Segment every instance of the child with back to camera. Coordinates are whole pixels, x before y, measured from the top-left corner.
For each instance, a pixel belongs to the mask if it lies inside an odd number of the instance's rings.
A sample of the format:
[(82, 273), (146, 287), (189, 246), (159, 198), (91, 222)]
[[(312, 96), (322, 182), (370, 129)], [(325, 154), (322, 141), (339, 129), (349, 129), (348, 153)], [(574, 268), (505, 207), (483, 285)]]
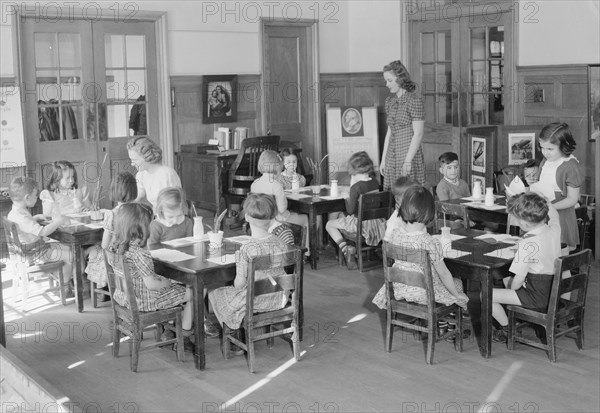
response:
[(152, 244), (180, 238), (189, 237), (193, 235), (193, 220), (187, 216), (188, 208), (185, 196), (183, 189), (176, 187), (169, 187), (161, 190), (158, 195), (156, 209), (156, 218), (150, 223), (150, 235), (147, 243)]
[(446, 152), (439, 156), (439, 170), (443, 177), (441, 179), (436, 187), (436, 193), (439, 200), (444, 201), (467, 197), (471, 196), (469, 186), (464, 180), (460, 178), (460, 168), (458, 154), (451, 152)]
[(507, 284), (508, 288), (504, 289), (493, 288), (492, 315), (502, 328), (495, 331), (493, 338), (495, 342), (507, 342), (507, 335), (508, 319), (502, 304), (518, 305), (538, 311), (543, 311), (547, 308), (553, 277), (555, 260), (560, 256), (560, 226), (557, 213), (551, 205), (539, 194), (531, 192), (519, 194), (507, 201), (507, 211), (515, 224), (519, 226), (525, 233), (523, 237), (517, 244), (517, 252), (509, 270), (514, 276)]
[(579, 243), (579, 236), (575, 211), (575, 205), (579, 202), (580, 191), (584, 178), (579, 162), (573, 155), (576, 145), (569, 126), (565, 123), (556, 122), (546, 125), (540, 133), (539, 142), (544, 159), (540, 166), (539, 181), (530, 186), (530, 191), (542, 194), (546, 199), (550, 201), (559, 213), (561, 230), (561, 242), (566, 244), (569, 251), (574, 250)]
[[(308, 233), (309, 226), (308, 219), (306, 215), (288, 211), (288, 205), (283, 186), (279, 180), (279, 176), (282, 170), (281, 159), (277, 152), (270, 150), (266, 150), (260, 155), (258, 166), (258, 171), (263, 175), (251, 184), (251, 192), (269, 195), (273, 196), (277, 207), (277, 211), (276, 220), (283, 223), (288, 222), (294, 223), (303, 226), (307, 232), (305, 247), (308, 247), (308, 241), (310, 237)], [(307, 250), (306, 255), (311, 254)]]
[[(115, 218), (115, 235), (109, 248), (109, 262), (113, 267), (114, 271), (123, 271), (114, 261), (114, 253), (124, 254), (124, 265), (128, 266), (134, 287), (136, 300), (140, 311), (148, 312), (183, 305), (182, 326), (185, 340), (186, 351), (193, 351), (193, 345), (189, 338), (192, 334), (192, 319), (191, 292), (190, 288), (155, 273), (152, 257), (146, 247), (149, 234), (149, 228), (152, 217), (152, 212), (149, 206), (137, 203), (127, 203), (120, 206)], [(127, 298), (123, 291), (113, 291), (113, 299), (124, 307), (128, 305)]]
[(395, 198), (395, 208), (386, 224), (386, 229), (384, 237), (384, 241), (389, 241), (392, 236), (395, 231), (406, 232), (406, 224), (399, 214), (400, 208), (404, 194), (409, 187), (419, 184), (409, 176), (400, 176), (394, 183), (392, 187), (392, 192)]
[(43, 209), (45, 215), (62, 215), (76, 213), (91, 209), (92, 205), (85, 185), (80, 188), (78, 182), (77, 174), (74, 165), (67, 161), (57, 161), (52, 163), (52, 171), (46, 189), (40, 193)]
[(40, 263), (57, 260), (64, 261), (63, 272), (64, 280), (67, 286), (66, 298), (73, 297), (73, 268), (74, 256), (69, 245), (51, 241), (44, 238), (54, 232), (60, 226), (69, 222), (68, 218), (57, 214), (50, 224), (44, 226), (39, 222), (50, 218), (43, 214), (32, 216), (29, 210), (36, 204), (38, 197), (38, 184), (30, 177), (17, 177), (12, 180), (9, 189), (9, 195), (13, 203), (12, 207), (6, 218), (15, 223), (18, 231), (19, 240), (23, 246), (23, 252), (30, 258), (32, 263)]
[[(350, 190), (349, 198), (345, 199), (347, 216), (342, 212), (330, 214), (329, 220), (326, 225), (326, 230), (337, 245), (340, 253), (344, 255), (348, 270), (356, 269), (357, 265), (355, 259), (356, 247), (347, 244), (339, 229), (352, 233), (356, 231), (357, 225), (357, 218), (355, 214), (358, 210), (358, 203), (360, 195), (370, 192), (379, 192), (379, 185), (373, 163), (367, 152), (362, 151), (352, 154), (348, 162), (348, 171), (351, 175)], [(368, 245), (378, 245), (385, 233), (385, 221), (381, 219), (368, 220), (363, 222), (363, 231), (362, 235), (365, 239)]]
[(285, 190), (291, 190), (293, 187), (295, 182), (297, 182), (298, 189), (306, 186), (306, 178), (300, 174), (296, 171), (298, 163), (298, 159), (291, 148), (285, 148), (279, 152), (283, 162), (283, 169), (281, 173), (278, 177), (280, 182)]
[[(394, 232), (389, 242), (393, 244), (413, 249), (418, 249), (427, 251), (430, 259), (435, 301), (444, 305), (459, 304), (462, 308), (467, 309), (468, 298), (463, 292), (462, 280), (453, 277), (444, 262), (440, 241), (427, 233), (426, 225), (433, 220), (435, 213), (435, 208), (433, 196), (428, 190), (420, 186), (411, 186), (405, 192), (400, 208), (400, 215), (406, 223), (406, 232)], [(422, 288), (410, 286), (400, 283), (393, 283), (394, 298), (423, 304), (427, 303), (426, 291)], [(387, 309), (385, 286), (381, 287), (372, 302), (382, 309)], [(393, 266), (400, 269), (421, 270), (418, 265), (401, 261), (396, 261)]]
[[(106, 275), (106, 269), (103, 256), (102, 249), (107, 249), (111, 245), (114, 232), (114, 218), (118, 211), (121, 205), (134, 201), (137, 197), (137, 184), (134, 176), (128, 172), (121, 172), (113, 177), (110, 189), (109, 199), (117, 205), (111, 210), (104, 212), (102, 227), (103, 227), (103, 237), (100, 245), (96, 245), (88, 249), (89, 253), (88, 262), (85, 271), (89, 280), (97, 284), (97, 287), (108, 291), (108, 287)], [(109, 297), (103, 294), (99, 294), (98, 299), (101, 301), (110, 301)]]
[[(268, 230), (277, 214), (277, 206), (273, 198), (264, 194), (256, 193), (250, 193), (244, 202), (243, 207), (247, 221), (250, 225), (252, 233), (252, 240), (244, 244), (236, 254), (236, 276), (233, 286), (222, 287), (209, 292), (209, 300), (217, 318), (221, 324), (225, 323), (231, 329), (239, 329), (245, 314), (247, 287), (247, 270), (251, 259), (257, 256), (269, 254), (277, 254), (287, 251), (290, 247), (274, 234), (269, 234)], [(283, 291), (257, 296), (253, 307), (256, 312), (262, 312), (280, 309), (286, 305), (288, 298)], [(282, 275), (286, 272), (283, 267), (274, 267), (268, 270), (256, 272), (256, 280), (270, 277)]]

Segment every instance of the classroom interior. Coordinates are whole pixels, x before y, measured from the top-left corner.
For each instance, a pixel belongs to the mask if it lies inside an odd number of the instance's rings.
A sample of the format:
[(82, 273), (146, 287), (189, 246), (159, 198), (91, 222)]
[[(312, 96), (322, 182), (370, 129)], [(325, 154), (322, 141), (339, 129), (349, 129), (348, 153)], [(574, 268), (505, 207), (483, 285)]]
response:
[[(578, 146), (574, 152), (585, 174), (581, 194), (595, 195), (600, 192), (600, 155), (594, 139), (593, 96), (600, 100), (600, 0), (511, 1), (425, 0), (412, 2), (385, 0), (247, 2), (237, 1), (212, 2), (191, 0), (166, 2), (0, 2), (0, 85), (4, 97), (18, 100), (22, 118), (22, 134), (3, 129), (3, 136), (22, 136), (2, 146), (0, 177), (2, 217), (11, 209), (5, 189), (13, 177), (26, 174), (43, 183), (47, 179), (45, 165), (60, 158), (73, 162), (87, 181), (107, 189), (113, 173), (132, 169), (124, 144), (137, 134), (151, 136), (163, 149), (163, 163), (177, 169), (189, 199), (208, 220), (226, 206), (223, 190), (234, 153), (215, 153), (219, 127), (251, 136), (275, 135), (298, 151), (308, 171), (306, 157), (346, 159), (353, 148), (368, 148), (378, 164), (386, 131), (384, 102), (389, 93), (382, 76), (383, 65), (401, 59), (423, 94), (426, 115), (423, 142), (428, 186), (440, 180), (436, 157), (449, 150), (459, 154), (462, 178), (471, 184), (476, 178), (493, 187), (497, 172), (511, 164), (510, 134), (531, 134), (535, 140), (544, 124), (557, 121), (569, 123)], [(278, 339), (271, 350), (263, 342), (257, 346), (257, 374), (249, 374), (244, 356), (223, 360), (218, 340), (206, 338), (206, 370), (196, 370), (190, 353), (181, 364), (169, 347), (141, 353), (139, 373), (131, 373), (126, 346), (122, 346), (120, 358), (113, 358), (110, 349), (112, 313), (110, 302), (93, 309), (86, 295), (86, 311), (79, 313), (71, 302), (63, 307), (56, 295), (43, 293), (30, 300), (27, 312), (21, 311), (10, 273), (1, 271), (7, 344), (2, 350), (1, 410), (138, 411), (582, 411), (600, 411), (600, 355), (598, 253), (600, 232), (595, 219), (589, 246), (595, 249), (585, 317), (585, 350), (579, 351), (571, 339), (558, 341), (558, 362), (552, 364), (543, 351), (520, 345), (512, 352), (494, 342), (492, 358), (481, 358), (474, 336), (466, 339), (462, 354), (444, 340), (436, 345), (434, 366), (425, 364), (423, 346), (411, 333), (397, 333), (391, 354), (384, 350), (385, 314), (370, 301), (384, 281), (381, 267), (366, 272), (350, 271), (339, 265), (333, 247), (321, 249), (318, 270), (304, 265), (305, 328), (301, 361), (295, 363), (289, 343)], [(368, 125), (374, 135), (353, 146), (336, 145), (329, 129), (337, 107), (362, 108), (373, 113)], [(224, 122), (206, 108), (215, 84), (227, 84), (234, 92), (235, 108)], [(42, 110), (58, 105), (63, 112), (57, 138), (42, 129)], [(486, 167), (479, 171), (472, 168), (473, 136), (486, 141)], [(145, 122), (133, 124), (133, 112), (143, 107)], [(243, 229), (226, 227), (226, 235), (239, 235)], [(342, 171), (335, 175), (345, 185), (350, 178)], [(331, 162), (328, 173), (345, 168)], [(99, 201), (102, 208), (111, 208), (108, 198)], [(598, 215), (597, 206), (589, 204), (590, 215)], [(77, 126), (64, 127), (67, 117)], [(538, 148), (532, 156), (543, 158)], [(9, 260), (3, 248), (2, 262)]]

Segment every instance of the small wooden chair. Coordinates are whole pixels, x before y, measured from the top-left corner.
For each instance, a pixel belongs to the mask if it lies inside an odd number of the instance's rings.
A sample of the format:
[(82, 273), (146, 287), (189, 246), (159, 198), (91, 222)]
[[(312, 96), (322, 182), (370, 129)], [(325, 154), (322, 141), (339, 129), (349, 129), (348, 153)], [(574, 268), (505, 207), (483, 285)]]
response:
[[(462, 352), (463, 340), (462, 308), (455, 304), (448, 306), (435, 302), (435, 298), (429, 256), (427, 251), (411, 249), (388, 243), (386, 240), (383, 244), (384, 266), (384, 282), (388, 304), (387, 308), (385, 350), (391, 352), (394, 325), (427, 334), (427, 340), (426, 361), (428, 365), (433, 363), (435, 342), (451, 337), (455, 339), (455, 350)], [(395, 299), (393, 288), (393, 283), (400, 283), (425, 289), (427, 296), (427, 305)], [(395, 260), (418, 264), (423, 267), (423, 272), (409, 271), (402, 271), (397, 268), (393, 267)], [(457, 328), (449, 331), (440, 336), (438, 330), (438, 320), (455, 320)], [(405, 321), (396, 317), (397, 314), (407, 316), (413, 319)]]
[[(513, 351), (515, 341), (545, 350), (551, 362), (556, 362), (556, 338), (567, 334), (575, 333), (574, 339), (578, 349), (582, 350), (584, 346), (584, 337), (583, 324), (588, 282), (591, 264), (591, 250), (587, 249), (581, 252), (557, 258), (554, 265), (554, 274), (547, 312), (540, 312), (513, 305), (507, 307), (509, 320), (508, 343), (508, 349)], [(518, 330), (526, 323), (536, 324), (544, 328), (547, 343), (542, 343), (517, 334)], [(562, 275), (566, 271), (571, 271), (571, 277), (563, 279)], [(570, 293), (570, 299), (561, 298), (561, 294)]]
[[(130, 367), (132, 372), (137, 372), (139, 351), (177, 343), (177, 361), (184, 361), (184, 347), (182, 327), (183, 306), (176, 306), (172, 308), (148, 312), (143, 312), (139, 310), (128, 265), (123, 255), (112, 254), (103, 251), (107, 272), (107, 278), (112, 299), (113, 317), (113, 357), (119, 357), (119, 347), (122, 333), (129, 337), (130, 349)], [(141, 348), (142, 335), (145, 328), (156, 325), (156, 343)], [(175, 330), (176, 338), (164, 341), (160, 341), (163, 326)], [(125, 296), (130, 307), (123, 306), (115, 301), (115, 292)], [(169, 321), (175, 321), (175, 326), (170, 328)]]
[[(249, 372), (255, 373), (255, 359), (254, 342), (267, 339), (271, 346), (274, 337), (293, 333), (291, 338), (295, 360), (300, 361), (299, 332), (301, 321), (300, 316), (303, 272), (302, 259), (303, 252), (300, 248), (292, 247), (289, 251), (273, 254), (257, 256), (252, 258), (248, 267), (247, 282), (246, 309), (242, 326), (245, 331), (245, 343), (236, 337), (227, 325), (223, 323), (223, 330), (222, 351), (225, 359), (230, 358), (230, 342), (247, 352)], [(287, 295), (291, 292), (291, 299), (287, 306), (278, 310), (258, 313), (254, 313), (254, 299), (261, 295), (272, 293), (282, 291)], [(294, 273), (273, 277), (276, 285), (272, 284), (270, 279), (255, 280), (256, 271), (265, 270), (273, 267), (275, 265), (285, 267), (293, 265), (295, 269)], [(275, 330), (274, 326), (290, 322), (292, 326)]]
[(435, 201), (435, 208), (436, 214), (435, 225), (435, 229), (437, 233), (441, 233), (441, 228), (444, 224), (444, 220), (446, 223), (446, 225), (458, 217), (463, 220), (463, 225), (465, 229), (469, 229), (470, 225), (468, 209), (465, 205), (455, 204), (451, 204), (440, 201)]
[[(64, 262), (60, 260), (39, 263), (33, 262), (34, 246), (21, 244), (16, 224), (3, 216), (3, 224), (9, 253), (10, 261), (9, 265), (13, 267), (22, 292), (21, 307), (24, 312), (29, 295), (29, 279), (30, 275), (44, 273), (50, 275), (49, 280), (49, 289), (46, 291), (60, 291), (61, 304), (66, 305), (66, 286), (64, 280), (63, 270)], [(56, 280), (58, 283), (58, 288), (53, 284)]]
[[(379, 266), (382, 262), (378, 261), (367, 266), (365, 266), (363, 257), (363, 253), (372, 251), (380, 247), (381, 242), (375, 246), (366, 245), (366, 241), (362, 234), (363, 225), (364, 221), (375, 219), (382, 219), (387, 220), (390, 216), (392, 212), (394, 199), (390, 191), (377, 191), (360, 195), (357, 213), (357, 225), (356, 232), (350, 232), (343, 230), (339, 230), (343, 237), (350, 243), (355, 245), (358, 262), (358, 267), (360, 272)], [(340, 263), (343, 254), (339, 253)]]

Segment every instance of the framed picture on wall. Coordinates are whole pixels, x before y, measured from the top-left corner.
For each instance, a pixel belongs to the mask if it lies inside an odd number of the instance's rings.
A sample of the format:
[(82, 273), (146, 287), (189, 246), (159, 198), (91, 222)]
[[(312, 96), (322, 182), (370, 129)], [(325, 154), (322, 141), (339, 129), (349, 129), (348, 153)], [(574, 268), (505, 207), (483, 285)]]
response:
[(237, 111), (235, 95), (237, 87), (237, 75), (218, 75), (214, 76), (203, 76), (203, 117), (202, 122), (206, 124), (235, 122), (237, 119)]
[(476, 172), (485, 173), (486, 169), (487, 153), (486, 154), (487, 144), (485, 137), (481, 137), (471, 136), (471, 149), (470, 153), (471, 165), (471, 171)]
[(508, 164), (513, 165), (524, 164), (529, 160), (535, 158), (535, 133), (508, 133)]
[(600, 65), (589, 65), (588, 68), (589, 108), (589, 117), (588, 121), (589, 129), (589, 140), (594, 141), (598, 140), (600, 137)]

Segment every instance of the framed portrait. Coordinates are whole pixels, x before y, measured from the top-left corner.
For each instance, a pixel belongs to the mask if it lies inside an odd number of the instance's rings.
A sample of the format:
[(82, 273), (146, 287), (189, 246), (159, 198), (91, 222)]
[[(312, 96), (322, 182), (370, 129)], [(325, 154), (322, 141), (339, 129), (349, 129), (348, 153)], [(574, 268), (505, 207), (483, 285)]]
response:
[(524, 164), (529, 160), (535, 158), (535, 133), (531, 132), (532, 133), (508, 133), (508, 164), (513, 165)]
[(600, 138), (600, 65), (588, 65), (588, 84), (589, 110), (588, 114), (589, 118), (588, 120), (589, 130), (589, 140), (594, 141)]
[(364, 124), (362, 111), (362, 107), (341, 107), (341, 123), (342, 137), (364, 137), (364, 131), (363, 124)]
[(485, 137), (481, 137), (471, 136), (471, 150), (470, 154), (471, 162), (471, 171), (476, 172), (485, 173), (486, 169), (487, 155), (487, 143)]
[(203, 76), (203, 117), (202, 122), (206, 124), (235, 122), (237, 119), (236, 93), (237, 87), (237, 75), (217, 75), (213, 76)]

